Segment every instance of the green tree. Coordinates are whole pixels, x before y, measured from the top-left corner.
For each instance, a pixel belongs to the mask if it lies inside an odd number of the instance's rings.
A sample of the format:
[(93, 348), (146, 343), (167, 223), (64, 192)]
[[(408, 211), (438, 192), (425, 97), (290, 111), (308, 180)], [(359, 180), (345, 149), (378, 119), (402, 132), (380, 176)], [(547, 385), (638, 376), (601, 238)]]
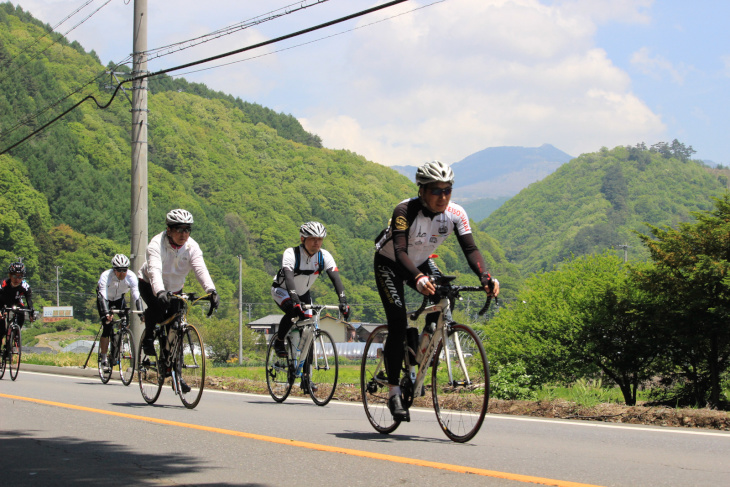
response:
[(730, 327), (728, 323), (730, 316), (730, 194), (716, 200), (715, 210), (695, 214), (697, 222), (679, 224), (676, 228), (650, 226), (652, 236), (642, 235), (641, 239), (648, 248), (655, 265), (637, 273), (644, 290), (656, 296), (658, 309), (662, 310), (662, 319), (657, 326), (667, 327), (666, 355), (672, 368), (668, 372), (673, 374), (675, 367), (689, 384), (691, 393), (691, 402), (698, 406), (710, 405), (715, 408), (721, 404), (721, 375), (727, 371), (730, 354)]

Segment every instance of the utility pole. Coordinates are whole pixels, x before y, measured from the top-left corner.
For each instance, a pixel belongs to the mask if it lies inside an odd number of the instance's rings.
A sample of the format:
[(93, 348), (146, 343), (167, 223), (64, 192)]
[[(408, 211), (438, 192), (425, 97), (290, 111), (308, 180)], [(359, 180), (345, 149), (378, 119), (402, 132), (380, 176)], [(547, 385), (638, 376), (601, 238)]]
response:
[(57, 307), (61, 306), (60, 305), (60, 301), (59, 276), (59, 270), (63, 267), (61, 266), (55, 266), (56, 270), (56, 285), (57, 303)]
[[(147, 155), (148, 147), (147, 140), (148, 134), (147, 127), (147, 77), (133, 82), (132, 91), (132, 118), (131, 141), (132, 162), (131, 169), (131, 256), (132, 271), (137, 272), (144, 262), (146, 248), (148, 241), (148, 188)], [(133, 77), (147, 74), (147, 0), (135, 0), (134, 5), (133, 34)], [(135, 339), (139, 341), (141, 334), (140, 320), (137, 315), (132, 315), (132, 332)]]
[(242, 255), (238, 255), (239, 263), (239, 355), (238, 353), (239, 361), (239, 365), (242, 365), (243, 339), (242, 337), (243, 323), (243, 314), (242, 291)]
[(623, 244), (625, 245), (617, 245), (618, 250), (619, 249), (623, 249), (624, 251), (624, 263), (627, 263), (628, 259), (628, 248), (630, 248), (631, 247), (627, 244)]

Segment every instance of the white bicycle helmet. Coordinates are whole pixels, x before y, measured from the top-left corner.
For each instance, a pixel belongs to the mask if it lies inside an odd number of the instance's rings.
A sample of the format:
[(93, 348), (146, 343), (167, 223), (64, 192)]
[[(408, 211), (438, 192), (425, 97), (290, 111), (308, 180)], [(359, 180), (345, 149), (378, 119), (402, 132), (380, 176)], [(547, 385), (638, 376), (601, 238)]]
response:
[(446, 164), (435, 159), (434, 161), (426, 163), (419, 167), (416, 173), (416, 182), (419, 186), (437, 182), (444, 182), (452, 184), (454, 183), (454, 174), (452, 169)]
[(186, 224), (190, 225), (193, 224), (193, 217), (191, 213), (186, 210), (182, 209), (174, 209), (169, 212), (166, 217), (166, 224), (169, 226), (174, 226)]
[(116, 254), (111, 261), (112, 267), (116, 269), (117, 268), (129, 268), (130, 264), (129, 260), (125, 255), (121, 254)]
[(304, 224), (300, 226), (300, 236), (305, 238), (310, 237), (319, 237), (323, 238), (326, 237), (326, 230), (323, 224), (315, 221), (311, 221)]

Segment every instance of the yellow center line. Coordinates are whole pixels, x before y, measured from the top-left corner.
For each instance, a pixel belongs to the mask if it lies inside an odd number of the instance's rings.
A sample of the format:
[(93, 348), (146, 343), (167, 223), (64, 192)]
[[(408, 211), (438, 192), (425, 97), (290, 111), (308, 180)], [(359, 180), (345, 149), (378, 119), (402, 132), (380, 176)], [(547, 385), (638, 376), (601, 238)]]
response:
[(63, 403), (0, 393), (0, 397), (69, 409), (143, 421), (159, 424), (186, 428), (273, 443), (333, 453), (338, 453), (358, 457), (381, 460), (397, 463), (439, 469), (459, 473), (465, 473), (528, 483), (560, 487), (600, 487), (595, 485), (530, 476), (429, 461), (351, 449), (293, 440), (206, 426), (154, 418)]

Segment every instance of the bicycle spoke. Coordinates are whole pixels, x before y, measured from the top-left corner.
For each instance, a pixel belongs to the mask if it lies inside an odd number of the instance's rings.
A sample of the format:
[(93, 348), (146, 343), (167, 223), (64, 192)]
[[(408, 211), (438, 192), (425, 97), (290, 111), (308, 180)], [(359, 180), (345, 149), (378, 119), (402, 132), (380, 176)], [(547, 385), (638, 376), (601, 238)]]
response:
[(393, 432), (401, 422), (394, 420), (388, 406), (388, 386), (382, 351), (388, 335), (387, 326), (383, 325), (374, 329), (366, 343), (363, 354), (361, 365), (361, 394), (367, 418), (376, 431), (385, 434)]
[(309, 375), (309, 387), (310, 395), (315, 403), (320, 406), (324, 406), (330, 401), (334, 394), (337, 385), (338, 375), (338, 354), (333, 340), (330, 334), (323, 330), (319, 330), (318, 334), (312, 343), (308, 373)]
[(180, 355), (177, 359), (178, 363), (180, 387), (180, 399), (187, 408), (191, 409), (197, 406), (202, 395), (205, 385), (205, 364), (204, 345), (201, 337), (196, 328), (192, 325), (188, 324), (185, 328), (179, 350)]
[(120, 376), (123, 383), (126, 387), (130, 384), (133, 378), (135, 367), (135, 360), (133, 352), (133, 345), (131, 332), (125, 328), (121, 332), (121, 337), (119, 350), (117, 351), (118, 357)]
[(11, 345), (10, 362), (9, 366), (10, 368), (10, 376), (13, 381), (17, 379), (21, 360), (21, 340), (20, 329), (16, 324), (11, 331), (11, 336), (10, 340)]
[(146, 402), (153, 405), (159, 397), (164, 381), (164, 375), (158, 368), (158, 363), (160, 355), (160, 346), (159, 339), (155, 336), (154, 343), (154, 353), (149, 355), (144, 352), (143, 345), (146, 333), (146, 329), (142, 334), (138, 348), (137, 358), (139, 356), (139, 361), (137, 369), (138, 381), (142, 395)]
[(487, 359), (480, 340), (472, 329), (466, 325), (452, 324), (444, 340), (439, 343), (434, 359), (432, 371), (432, 395), (438, 422), (447, 436), (454, 441), (463, 442), (470, 440), (480, 429), (488, 406), (489, 390), (489, 372)]

